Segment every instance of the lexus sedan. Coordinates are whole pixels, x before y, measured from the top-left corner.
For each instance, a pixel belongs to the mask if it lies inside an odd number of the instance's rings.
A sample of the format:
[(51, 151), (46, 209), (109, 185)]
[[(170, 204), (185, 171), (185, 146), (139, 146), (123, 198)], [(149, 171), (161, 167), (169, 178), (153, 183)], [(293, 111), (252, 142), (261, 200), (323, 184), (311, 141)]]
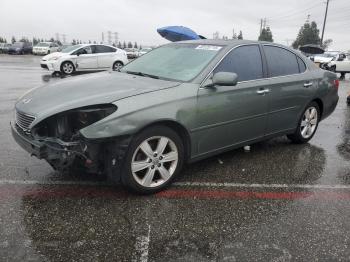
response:
[(99, 44), (82, 44), (68, 47), (59, 52), (52, 53), (43, 57), (40, 63), (42, 68), (46, 69), (54, 73), (59, 72), (66, 75), (70, 75), (78, 71), (89, 71), (118, 70), (124, 66), (128, 61), (126, 52), (120, 49), (111, 46)]
[(196, 161), (230, 150), (274, 137), (285, 135), (295, 143), (306, 143), (313, 137), (320, 122), (332, 113), (338, 102), (338, 81), (334, 73), (320, 69), (300, 53), (279, 44), (251, 41), (195, 40), (167, 44), (153, 50), (123, 67), (119, 72), (106, 72), (85, 76), (80, 76), (33, 89), (21, 97), (15, 105), (15, 119), (12, 125), (12, 133), (17, 143), (32, 155), (45, 160), (56, 170), (67, 170), (80, 167), (88, 172), (105, 173), (115, 182), (120, 182), (130, 190), (140, 193), (153, 193), (163, 189), (172, 182), (185, 163)]

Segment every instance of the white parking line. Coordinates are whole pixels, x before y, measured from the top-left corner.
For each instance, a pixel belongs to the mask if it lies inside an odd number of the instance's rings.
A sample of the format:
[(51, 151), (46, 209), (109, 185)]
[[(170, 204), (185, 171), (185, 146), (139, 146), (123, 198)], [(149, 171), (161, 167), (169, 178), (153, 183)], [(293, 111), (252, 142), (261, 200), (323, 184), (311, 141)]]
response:
[(75, 185), (94, 186), (106, 186), (111, 185), (105, 182), (91, 181), (47, 181), (27, 180), (0, 180), (0, 185)]
[[(341, 185), (337, 184), (333, 185), (328, 185), (314, 184), (316, 185), (308, 184), (263, 184), (251, 183), (253, 184), (245, 183), (233, 183), (199, 182), (176, 182), (172, 185), (180, 187), (192, 187), (190, 186), (199, 187), (204, 187), (227, 188), (277, 188), (300, 189), (350, 189), (350, 185)], [(0, 185), (71, 185), (94, 186), (112, 186), (111, 184), (106, 182), (92, 181), (49, 181), (27, 180), (8, 180), (4, 179), (0, 181)]]
[(313, 185), (309, 184), (259, 184), (251, 183), (253, 184), (239, 183), (226, 183), (204, 182), (175, 182), (177, 183), (173, 183), (173, 185), (186, 187), (185, 186), (209, 187), (233, 188), (290, 188), (299, 189), (297, 188), (304, 189), (350, 189), (350, 185), (325, 185), (317, 184)]

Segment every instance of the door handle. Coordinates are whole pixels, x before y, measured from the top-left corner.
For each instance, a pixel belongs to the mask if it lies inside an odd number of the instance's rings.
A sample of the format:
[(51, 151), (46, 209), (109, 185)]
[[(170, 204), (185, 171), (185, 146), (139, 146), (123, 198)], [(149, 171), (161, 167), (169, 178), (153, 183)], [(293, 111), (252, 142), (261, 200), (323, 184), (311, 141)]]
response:
[(306, 87), (306, 88), (311, 86), (314, 84), (311, 82), (306, 82), (308, 83), (304, 83), (304, 87)]
[(268, 89), (261, 89), (255, 92), (260, 95), (265, 95), (265, 94), (270, 92), (270, 90)]

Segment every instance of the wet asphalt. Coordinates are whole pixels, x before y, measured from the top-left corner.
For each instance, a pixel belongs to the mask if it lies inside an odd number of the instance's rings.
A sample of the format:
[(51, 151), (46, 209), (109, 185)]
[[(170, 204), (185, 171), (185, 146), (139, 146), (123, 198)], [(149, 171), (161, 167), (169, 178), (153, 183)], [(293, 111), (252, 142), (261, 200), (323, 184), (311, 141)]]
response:
[(350, 261), (350, 109), (346, 105), (346, 94), (350, 89), (349, 77), (341, 82), (339, 90), (340, 100), (334, 113), (320, 124), (316, 134), (309, 144), (295, 146), (283, 137), (252, 145), (249, 153), (239, 149), (189, 165), (184, 169), (174, 185), (165, 191), (153, 196), (140, 196), (130, 195), (118, 186), (112, 186), (98, 175), (74, 174), (61, 174), (53, 171), (48, 164), (29, 156), (12, 140), (9, 123), (13, 115), (13, 105), (20, 95), (30, 89), (48, 82), (62, 81), (59, 77), (53, 77), (38, 66), (41, 57), (0, 55), (0, 261)]

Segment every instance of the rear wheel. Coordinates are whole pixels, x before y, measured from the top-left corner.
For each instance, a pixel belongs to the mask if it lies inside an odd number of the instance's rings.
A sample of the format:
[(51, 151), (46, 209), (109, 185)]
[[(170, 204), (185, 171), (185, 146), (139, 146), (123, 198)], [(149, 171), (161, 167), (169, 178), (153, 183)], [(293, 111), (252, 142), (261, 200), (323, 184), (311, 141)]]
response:
[(294, 134), (291, 134), (287, 136), (292, 142), (297, 143), (306, 143), (310, 140), (311, 140), (315, 133), (317, 129), (319, 121), (320, 121), (320, 110), (318, 104), (315, 102), (311, 102), (306, 108), (303, 113), (301, 118), (299, 121), (298, 126)]
[(140, 133), (132, 140), (127, 153), (122, 174), (122, 184), (134, 192), (144, 194), (148, 194), (157, 192), (163, 189), (169, 185), (180, 171), (183, 165), (184, 159), (184, 146), (178, 134), (168, 127), (160, 126), (156, 126), (147, 129)]
[(61, 66), (61, 72), (67, 75), (68, 75), (72, 74), (75, 70), (74, 66), (72, 62), (66, 61), (67, 62), (63, 62)]
[(120, 70), (124, 65), (122, 62), (118, 61), (117, 61), (115, 62), (114, 62), (113, 66), (113, 70), (116, 71)]

